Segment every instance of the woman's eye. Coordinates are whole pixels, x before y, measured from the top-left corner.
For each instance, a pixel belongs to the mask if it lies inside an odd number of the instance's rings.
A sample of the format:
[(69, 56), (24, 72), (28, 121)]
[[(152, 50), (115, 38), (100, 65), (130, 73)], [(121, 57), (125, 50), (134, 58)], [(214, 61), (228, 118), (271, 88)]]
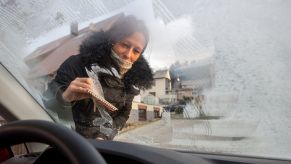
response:
[(121, 46), (128, 49), (130, 48), (130, 45), (126, 43), (121, 43)]
[(139, 53), (140, 55), (141, 51), (136, 49), (134, 49), (134, 54), (138, 55)]

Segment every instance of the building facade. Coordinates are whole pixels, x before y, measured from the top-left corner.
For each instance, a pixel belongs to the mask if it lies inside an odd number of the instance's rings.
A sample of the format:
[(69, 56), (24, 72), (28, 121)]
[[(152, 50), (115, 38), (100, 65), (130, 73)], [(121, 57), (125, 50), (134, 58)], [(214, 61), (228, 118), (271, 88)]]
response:
[(169, 70), (159, 70), (154, 73), (154, 86), (150, 89), (142, 92), (141, 95), (141, 99), (143, 100), (148, 97), (146, 96), (152, 95), (156, 97), (159, 101), (159, 104), (164, 104), (162, 105), (169, 104), (175, 102), (176, 102), (177, 97), (175, 93), (172, 92), (172, 87), (170, 74)]

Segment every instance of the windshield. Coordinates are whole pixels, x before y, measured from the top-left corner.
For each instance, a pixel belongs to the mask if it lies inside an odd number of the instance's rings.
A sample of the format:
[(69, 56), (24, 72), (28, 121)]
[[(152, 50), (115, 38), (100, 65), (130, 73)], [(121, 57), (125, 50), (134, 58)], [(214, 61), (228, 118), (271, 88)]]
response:
[[(153, 74), (151, 87), (137, 80), (148, 80), (146, 69), (138, 70), (132, 77), (128, 75), (135, 69), (135, 58), (131, 58), (130, 67), (124, 74), (119, 71), (119, 80), (108, 78), (108, 74), (114, 74), (114, 70), (99, 69), (105, 61), (89, 66), (87, 72), (82, 68), (84, 74), (100, 82), (105, 101), (118, 108), (116, 114), (101, 111), (97, 100), (93, 98), (94, 110), (98, 109), (103, 119), (92, 119), (94, 124), (104, 128), (105, 134), (114, 134), (113, 140), (143, 144), (171, 149), (232, 154), (290, 159), (291, 127), (291, 86), (290, 67), (291, 57), (288, 57), (291, 52), (291, 0), (247, 0), (243, 1), (233, 0), (197, 0), (193, 1), (157, 0), (150, 1), (132, 0), (95, 0), (67, 0), (63, 1), (47, 0), (42, 1), (0, 0), (0, 54), (1, 64), (5, 66), (30, 93), (55, 121), (63, 124), (75, 130), (82, 129), (84, 117), (91, 117), (88, 113), (79, 114), (78, 101), (75, 99), (64, 105), (65, 110), (46, 105), (49, 99), (47, 95), (58, 96), (59, 90), (53, 94), (45, 92), (53, 87), (67, 91), (62, 82), (70, 78), (59, 78), (63, 70), (59, 68), (67, 59), (89, 51), (87, 39), (92, 33), (100, 31), (111, 31), (120, 18), (132, 15), (143, 21), (148, 30), (149, 41), (145, 34), (140, 39), (138, 34), (120, 40), (113, 38), (112, 50), (118, 55), (122, 52), (129, 49), (142, 56), (148, 64)], [(113, 101), (119, 93), (117, 87), (126, 87), (121, 94), (125, 100), (130, 99), (130, 94), (135, 96), (127, 106)], [(128, 118), (121, 120), (122, 126), (115, 124), (117, 114), (128, 112)], [(138, 94), (125, 90), (129, 85), (139, 90)], [(118, 127), (116, 131), (107, 131), (106, 121), (113, 127)], [(73, 70), (80, 70), (79, 65), (72, 65)], [(56, 86), (52, 83), (58, 79), (60, 85)], [(62, 98), (70, 98), (68, 94), (61, 94)], [(131, 41), (139, 39), (141, 44), (136, 44)], [(101, 73), (96, 76), (94, 69)], [(136, 80), (134, 77), (145, 77)]]

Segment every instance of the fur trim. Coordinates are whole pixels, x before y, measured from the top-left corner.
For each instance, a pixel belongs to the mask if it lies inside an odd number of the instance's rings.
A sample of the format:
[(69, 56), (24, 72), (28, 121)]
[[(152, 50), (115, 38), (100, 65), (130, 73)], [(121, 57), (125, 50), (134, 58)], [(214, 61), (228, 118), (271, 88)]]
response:
[(126, 73), (124, 78), (126, 84), (133, 85), (137, 87), (142, 90), (151, 88), (151, 87), (153, 84), (153, 74), (151, 68), (150, 68), (148, 63), (145, 58), (141, 55), (138, 60), (134, 63), (132, 68)]

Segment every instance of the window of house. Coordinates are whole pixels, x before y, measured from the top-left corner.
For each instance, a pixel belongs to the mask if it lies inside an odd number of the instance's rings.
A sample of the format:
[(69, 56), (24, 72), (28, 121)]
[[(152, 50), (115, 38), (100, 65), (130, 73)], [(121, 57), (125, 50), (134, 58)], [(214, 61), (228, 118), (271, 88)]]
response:
[(156, 92), (150, 92), (148, 93), (154, 96), (156, 96)]

